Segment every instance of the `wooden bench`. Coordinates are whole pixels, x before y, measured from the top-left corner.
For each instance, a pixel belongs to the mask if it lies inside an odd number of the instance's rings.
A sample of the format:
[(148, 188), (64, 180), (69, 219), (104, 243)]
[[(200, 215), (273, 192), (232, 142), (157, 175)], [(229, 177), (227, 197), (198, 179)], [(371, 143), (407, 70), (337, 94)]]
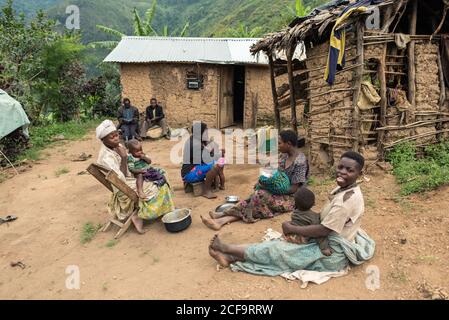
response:
[(134, 211), (124, 222), (118, 221), (115, 217), (111, 217), (109, 220), (101, 230), (103, 232), (107, 232), (112, 225), (115, 225), (119, 227), (119, 231), (114, 238), (117, 239), (121, 237), (129, 228), (132, 222), (133, 216), (137, 214), (138, 210), (138, 206), (139, 200), (137, 193), (124, 182), (120, 179), (116, 172), (97, 164), (91, 164), (86, 170), (93, 176), (110, 191), (114, 192), (113, 186), (122, 192), (132, 200), (134, 204)]

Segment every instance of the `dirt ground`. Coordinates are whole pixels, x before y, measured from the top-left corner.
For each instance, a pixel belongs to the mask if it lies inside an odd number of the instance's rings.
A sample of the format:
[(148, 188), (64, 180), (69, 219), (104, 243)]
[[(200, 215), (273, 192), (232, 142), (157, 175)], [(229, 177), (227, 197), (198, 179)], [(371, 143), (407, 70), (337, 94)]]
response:
[[(97, 224), (106, 222), (109, 191), (89, 175), (77, 175), (88, 167), (89, 162), (71, 162), (73, 157), (83, 152), (97, 156), (100, 145), (94, 138), (55, 146), (43, 153), (45, 158), (18, 176), (0, 184), (0, 216), (15, 215), (20, 218), (13, 223), (0, 225), (0, 299), (425, 299), (438, 287), (447, 292), (449, 281), (447, 274), (449, 267), (449, 187), (405, 199), (397, 198), (399, 189), (392, 176), (379, 172), (370, 174), (362, 187), (365, 196), (366, 208), (363, 227), (377, 242), (375, 258), (365, 265), (353, 268), (347, 276), (332, 280), (320, 286), (312, 284), (301, 290), (299, 282), (290, 282), (280, 278), (259, 277), (227, 270), (217, 270), (215, 262), (208, 255), (207, 245), (214, 233), (201, 224), (200, 216), (223, 202), (226, 195), (234, 193), (243, 197), (249, 194), (257, 178), (258, 166), (227, 166), (228, 191), (218, 192), (218, 200), (208, 200), (184, 194), (178, 166), (168, 162), (172, 141), (145, 142), (145, 150), (152, 155), (153, 161), (166, 169), (175, 189), (175, 202), (178, 207), (193, 208), (193, 225), (181, 234), (168, 234), (161, 222), (151, 224), (146, 235), (139, 235), (132, 229), (114, 245), (107, 245), (113, 238), (113, 232), (99, 233), (89, 244), (81, 245), (80, 238), (82, 227), (87, 222)], [(221, 230), (223, 240), (239, 243), (259, 242), (268, 227), (280, 231), (280, 224), (291, 217), (288, 214), (252, 225), (236, 223)], [(318, 196), (317, 211), (324, 204), (327, 194), (333, 187), (333, 182), (323, 177), (316, 177), (312, 189)], [(68, 290), (65, 286), (67, 276), (65, 272), (68, 265), (76, 265), (80, 267), (81, 290)], [(377, 266), (380, 271), (380, 289), (372, 292), (366, 288), (367, 266)], [(10, 267), (11, 261), (20, 261), (27, 265), (25, 269)], [(427, 290), (420, 290), (424, 282)]]

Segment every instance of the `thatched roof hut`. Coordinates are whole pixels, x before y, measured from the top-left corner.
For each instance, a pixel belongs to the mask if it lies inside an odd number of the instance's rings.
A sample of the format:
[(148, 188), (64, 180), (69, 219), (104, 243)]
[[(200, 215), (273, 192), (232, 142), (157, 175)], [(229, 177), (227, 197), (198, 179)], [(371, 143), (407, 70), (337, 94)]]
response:
[[(318, 167), (327, 168), (346, 150), (351, 149), (364, 153), (368, 160), (376, 161), (383, 158), (385, 150), (405, 141), (414, 141), (420, 146), (425, 146), (449, 137), (449, 104), (448, 100), (449, 66), (449, 21), (448, 17), (449, 0), (405, 0), (391, 1), (373, 0), (345, 1), (339, 0), (316, 9), (307, 17), (297, 18), (283, 31), (269, 35), (254, 45), (251, 50), (255, 54), (263, 51), (269, 56), (274, 107), (278, 128), (280, 124), (279, 115), (286, 110), (291, 110), (293, 129), (297, 129), (297, 108), (305, 108), (303, 123), (307, 130), (310, 147), (310, 161)], [(335, 43), (345, 54), (345, 62), (336, 70), (333, 64), (327, 69), (330, 52), (335, 53)], [(305, 48), (307, 57), (303, 62), (295, 58), (295, 53)], [(324, 78), (326, 70), (336, 71), (335, 78)], [(340, 40), (343, 33), (346, 39)]]

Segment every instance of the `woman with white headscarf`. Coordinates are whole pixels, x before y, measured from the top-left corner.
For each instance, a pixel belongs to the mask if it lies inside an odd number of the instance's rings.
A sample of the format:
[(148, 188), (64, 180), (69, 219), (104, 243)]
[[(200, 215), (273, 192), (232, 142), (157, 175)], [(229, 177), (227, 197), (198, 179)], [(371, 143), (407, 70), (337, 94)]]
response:
[[(129, 172), (128, 167), (128, 154), (126, 149), (120, 143), (119, 134), (113, 122), (109, 120), (105, 120), (96, 130), (96, 137), (103, 142), (99, 153), (98, 164), (103, 166), (116, 172), (120, 179), (127, 183), (133, 190), (136, 190), (136, 181)], [(172, 193), (169, 186), (166, 184), (158, 188), (153, 182), (144, 182), (144, 193), (149, 197), (145, 200), (140, 200), (138, 214), (133, 217), (133, 222), (138, 232), (143, 234), (143, 220), (154, 220), (174, 210), (174, 204), (172, 198)], [(132, 214), (134, 210), (134, 203), (124, 194), (120, 191), (114, 188), (114, 192), (108, 206), (110, 214), (117, 217), (120, 220), (124, 220)]]

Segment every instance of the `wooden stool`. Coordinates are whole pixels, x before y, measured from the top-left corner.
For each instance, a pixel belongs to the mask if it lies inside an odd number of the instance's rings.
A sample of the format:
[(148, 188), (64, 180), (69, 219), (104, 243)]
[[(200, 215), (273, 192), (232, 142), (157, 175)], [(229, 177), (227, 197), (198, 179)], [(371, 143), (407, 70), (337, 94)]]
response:
[(202, 195), (203, 194), (203, 190), (204, 182), (200, 182), (196, 183), (188, 184), (190, 183), (184, 183), (184, 187), (185, 193), (193, 193), (195, 197), (198, 197)]

